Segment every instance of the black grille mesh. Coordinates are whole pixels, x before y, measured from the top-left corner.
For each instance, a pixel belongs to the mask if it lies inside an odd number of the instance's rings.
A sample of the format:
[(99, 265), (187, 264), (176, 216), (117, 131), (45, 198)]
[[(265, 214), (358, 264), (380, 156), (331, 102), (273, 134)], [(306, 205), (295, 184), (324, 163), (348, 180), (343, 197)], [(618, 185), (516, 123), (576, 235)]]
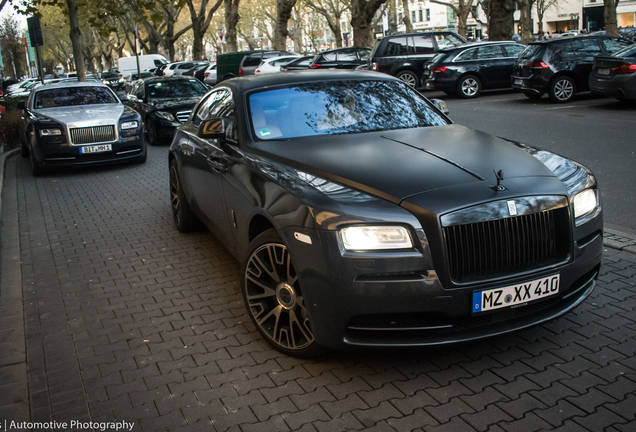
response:
[(469, 224), (445, 227), (444, 232), (450, 275), (455, 282), (466, 282), (480, 280), (534, 269), (564, 261), (568, 257), (570, 250), (570, 226), (567, 208), (552, 210), (509, 218)]

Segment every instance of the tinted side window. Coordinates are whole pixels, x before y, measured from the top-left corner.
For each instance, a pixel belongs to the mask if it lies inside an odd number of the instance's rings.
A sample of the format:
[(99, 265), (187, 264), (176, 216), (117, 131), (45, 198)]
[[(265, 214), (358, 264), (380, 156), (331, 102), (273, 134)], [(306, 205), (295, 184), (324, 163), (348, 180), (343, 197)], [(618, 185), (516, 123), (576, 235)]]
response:
[(472, 48), (474, 49), (469, 49), (462, 52), (456, 57), (455, 57), (454, 61), (466, 61), (473, 60), (478, 49), (476, 48)]
[(458, 37), (450, 33), (446, 34), (434, 35), (437, 42), (438, 49), (453, 48), (464, 44), (464, 42)]
[(578, 57), (578, 55), (570, 41), (559, 41), (561, 42), (551, 44), (549, 48), (548, 56), (550, 60), (557, 61), (572, 60), (576, 60)]
[(358, 59), (354, 49), (345, 49), (347, 50), (338, 51), (337, 56), (338, 61), (347, 62), (357, 61)]
[(518, 44), (509, 44), (504, 46), (504, 50), (506, 51), (506, 57), (518, 57), (520, 53), (524, 51), (525, 47), (525, 46)]
[(607, 52), (611, 55), (625, 47), (631, 44), (627, 41), (621, 39), (615, 38), (610, 39), (602, 39), (602, 42)]
[(262, 60), (261, 57), (260, 53), (259, 55), (247, 56), (243, 59), (243, 63), (242, 66), (245, 67), (259, 66)]
[(332, 53), (334, 52), (330, 53), (326, 53), (322, 55), (322, 61), (336, 61), (336, 53)]
[(359, 58), (364, 61), (369, 60), (371, 52), (370, 50), (359, 50), (358, 53)]
[(404, 55), (408, 54), (408, 50), (407, 39), (406, 37), (398, 37), (389, 39), (387, 43), (385, 55), (390, 56)]
[(423, 35), (421, 36), (412, 36), (412, 40), (414, 48), (416, 54), (429, 53), (434, 52), (434, 47), (433, 42), (430, 36)]
[(602, 55), (602, 51), (596, 39), (576, 39), (571, 41), (572, 45), (580, 57), (589, 58)]
[(477, 59), (490, 59), (501, 58), (503, 57), (503, 53), (500, 45), (491, 45), (487, 46), (483, 46), (478, 49), (477, 55)]

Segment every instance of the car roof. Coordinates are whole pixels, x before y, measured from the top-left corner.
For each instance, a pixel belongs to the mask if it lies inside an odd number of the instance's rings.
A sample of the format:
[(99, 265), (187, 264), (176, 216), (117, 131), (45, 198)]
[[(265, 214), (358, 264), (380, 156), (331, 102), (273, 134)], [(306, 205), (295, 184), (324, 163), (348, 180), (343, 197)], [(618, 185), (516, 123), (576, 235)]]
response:
[(443, 52), (449, 52), (454, 50), (472, 48), (483, 46), (496, 45), (502, 44), (509, 45), (519, 45), (526, 46), (516, 41), (506, 41), (483, 41), (467, 43), (462, 45), (441, 49), (438, 51)]
[(602, 35), (598, 35), (586, 35), (570, 36), (564, 39), (560, 37), (539, 41), (530, 42), (531, 45), (546, 45), (559, 42), (564, 40), (568, 41), (584, 39), (603, 39), (614, 38), (618, 37), (626, 40), (628, 40), (619, 36)]
[(354, 49), (363, 50), (367, 50), (371, 51), (371, 48), (367, 47), (362, 47), (355, 46), (351, 47), (346, 47), (329, 50), (317, 53), (319, 54), (323, 54), (337, 52), (345, 50)]
[(188, 80), (190, 81), (194, 79), (196, 79), (190, 76), (184, 76), (178, 75), (180, 76), (171, 76), (167, 77), (163, 76), (154, 76), (143, 79), (145, 83), (152, 82), (163, 82), (167, 81), (184, 80)]
[(382, 73), (370, 71), (340, 70), (331, 70), (327, 71), (313, 70), (303, 70), (299, 71), (290, 71), (283, 74), (272, 74), (252, 75), (226, 80), (216, 86), (216, 88), (223, 87), (229, 87), (235, 90), (239, 93), (244, 93), (253, 90), (271, 86), (290, 85), (331, 81), (343, 81), (352, 80), (367, 81), (371, 80), (376, 81), (401, 81), (393, 76)]
[(34, 91), (48, 90), (50, 89), (63, 88), (90, 87), (101, 87), (111, 89), (107, 86), (99, 81), (88, 81), (84, 82), (74, 81), (60, 81), (62, 82), (50, 83), (45, 83), (44, 85), (40, 85), (34, 88)]

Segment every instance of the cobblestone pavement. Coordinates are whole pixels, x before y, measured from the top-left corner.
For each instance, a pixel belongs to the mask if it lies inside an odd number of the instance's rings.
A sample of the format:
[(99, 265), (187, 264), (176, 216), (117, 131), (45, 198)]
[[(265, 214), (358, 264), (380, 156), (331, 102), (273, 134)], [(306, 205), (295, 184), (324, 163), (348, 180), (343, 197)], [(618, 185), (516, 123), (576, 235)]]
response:
[[(277, 431), (335, 431), (340, 430), (423, 431), (635, 431), (636, 425), (636, 254), (607, 248), (599, 285), (591, 297), (577, 311), (545, 325), (476, 343), (405, 351), (333, 352), (318, 360), (298, 360), (276, 352), (261, 338), (247, 317), (239, 291), (239, 266), (210, 233), (179, 234), (173, 227), (168, 201), (167, 147), (150, 147), (148, 162), (142, 166), (126, 165), (69, 170), (38, 178), (31, 177), (28, 162), (18, 156), (8, 159), (4, 189), (2, 293), (0, 311), (0, 420), (35, 421), (134, 421), (134, 430)], [(21, 286), (25, 310), (21, 312), (9, 290)], [(20, 333), (20, 318), (24, 319), (24, 334)], [(26, 364), (18, 360), (26, 353)]]

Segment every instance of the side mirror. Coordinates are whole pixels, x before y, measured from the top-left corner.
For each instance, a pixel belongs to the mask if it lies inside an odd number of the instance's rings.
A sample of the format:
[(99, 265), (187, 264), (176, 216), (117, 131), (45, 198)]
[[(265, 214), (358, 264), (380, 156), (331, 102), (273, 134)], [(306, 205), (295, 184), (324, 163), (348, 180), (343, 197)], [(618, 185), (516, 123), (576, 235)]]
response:
[(440, 111), (444, 114), (447, 115), (449, 114), (449, 110), (446, 105), (445, 101), (437, 99), (430, 99), (431, 103)]
[(128, 94), (128, 100), (131, 101), (136, 101), (139, 99), (134, 95), (130, 94), (129, 96)]
[(128, 96), (129, 95), (123, 94), (119, 94), (121, 95), (118, 95), (121, 102), (125, 102), (130, 100)]
[(18, 109), (22, 110), (26, 109), (26, 102), (24, 101), (20, 101), (19, 103), (18, 101), (17, 107)]
[(204, 121), (200, 124), (198, 129), (197, 136), (201, 138), (216, 139), (224, 138), (226, 131), (226, 124), (224, 118), (213, 118)]

